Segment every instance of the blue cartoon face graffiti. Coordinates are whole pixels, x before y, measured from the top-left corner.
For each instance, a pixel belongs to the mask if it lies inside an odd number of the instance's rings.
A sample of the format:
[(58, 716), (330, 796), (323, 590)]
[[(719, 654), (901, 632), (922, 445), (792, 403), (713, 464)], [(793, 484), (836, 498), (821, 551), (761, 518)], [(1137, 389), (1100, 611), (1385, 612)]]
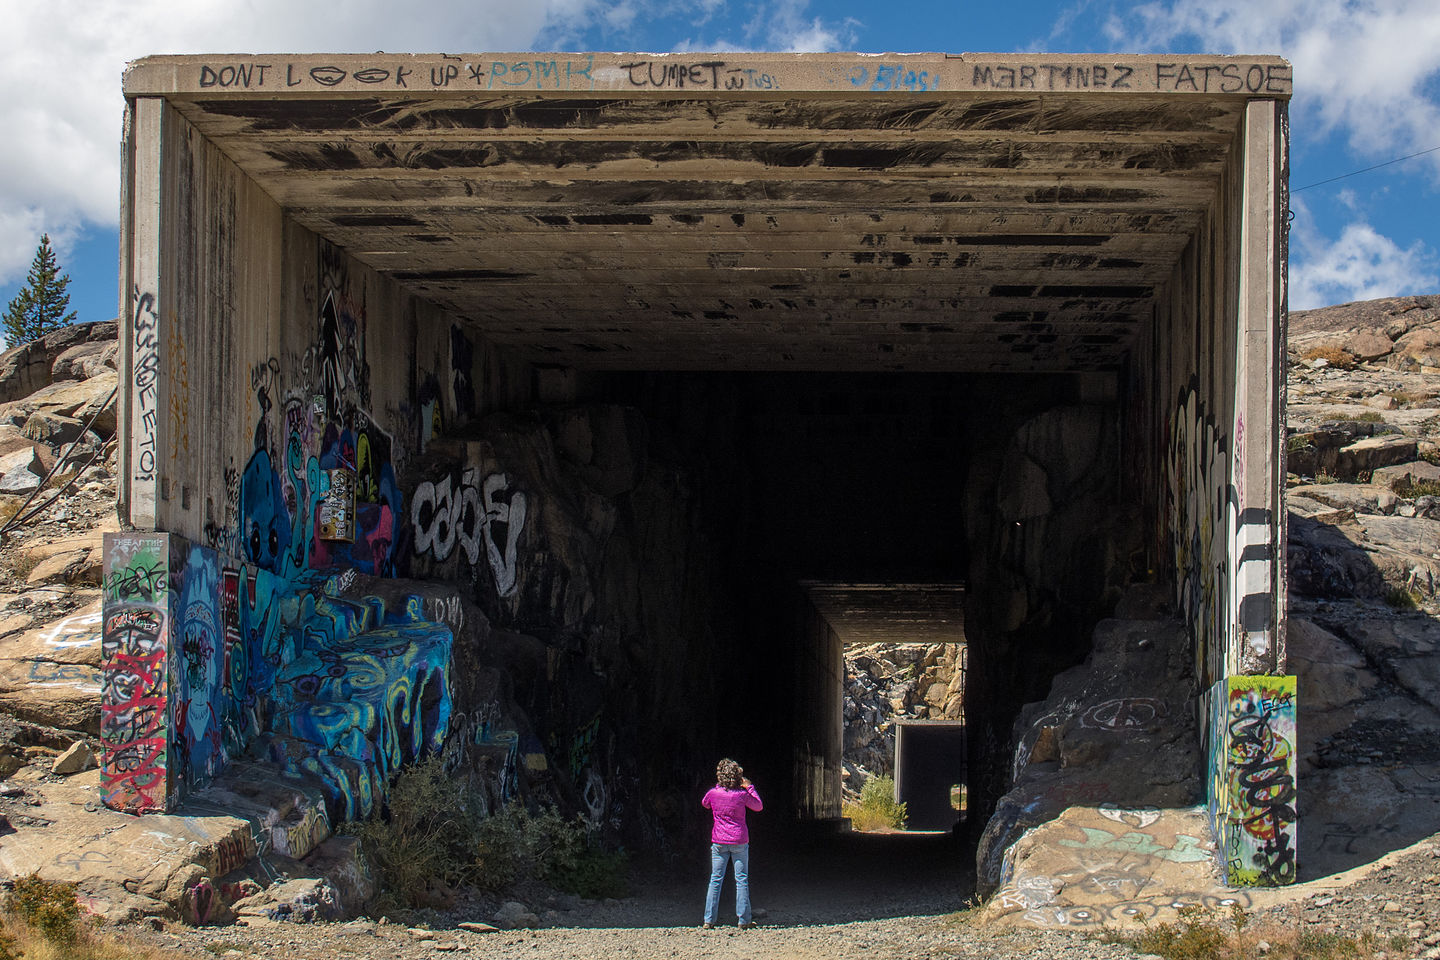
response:
[(273, 468), (268, 452), (262, 449), (256, 451), (247, 464), (241, 480), (242, 545), (246, 558), (261, 568), (276, 573), (281, 571), (282, 560), (291, 542), (291, 522), (281, 489), (278, 476)]

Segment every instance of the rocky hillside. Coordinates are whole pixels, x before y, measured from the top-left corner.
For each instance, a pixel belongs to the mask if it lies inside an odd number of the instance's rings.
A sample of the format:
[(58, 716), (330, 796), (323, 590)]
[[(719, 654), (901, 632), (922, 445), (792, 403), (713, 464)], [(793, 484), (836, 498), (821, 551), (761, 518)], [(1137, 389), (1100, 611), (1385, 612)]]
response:
[(845, 649), (845, 668), (843, 770), (845, 797), (854, 800), (870, 776), (894, 776), (895, 720), (964, 720), (963, 697), (965, 650), (964, 644), (880, 643)]

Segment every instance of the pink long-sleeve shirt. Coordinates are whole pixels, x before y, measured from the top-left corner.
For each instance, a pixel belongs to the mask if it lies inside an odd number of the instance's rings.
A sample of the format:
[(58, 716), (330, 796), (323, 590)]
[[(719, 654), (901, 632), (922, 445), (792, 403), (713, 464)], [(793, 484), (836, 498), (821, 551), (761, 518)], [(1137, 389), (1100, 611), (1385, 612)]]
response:
[(763, 810), (763, 804), (753, 784), (733, 790), (722, 787), (717, 784), (706, 793), (702, 801), (703, 806), (712, 810), (713, 816), (712, 842), (719, 844), (742, 844), (750, 842), (746, 821), (746, 809), (757, 811)]

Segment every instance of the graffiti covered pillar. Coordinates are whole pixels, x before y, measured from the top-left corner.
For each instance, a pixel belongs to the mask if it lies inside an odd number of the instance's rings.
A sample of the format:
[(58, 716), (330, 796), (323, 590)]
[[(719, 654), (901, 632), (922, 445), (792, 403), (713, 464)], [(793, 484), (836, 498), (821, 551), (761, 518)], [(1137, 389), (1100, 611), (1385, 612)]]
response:
[(1273, 886), (1295, 883), (1297, 876), (1296, 825), (1296, 678), (1275, 676), (1231, 676), (1217, 683), (1210, 696), (1210, 809), (1217, 850), (1228, 885)]
[(1297, 880), (1296, 677), (1285, 676), (1284, 619), (1284, 320), (1286, 305), (1286, 232), (1288, 199), (1288, 136), (1285, 103), (1258, 99), (1247, 104), (1238, 238), (1239, 288), (1232, 482), (1235, 511), (1231, 549), (1236, 622), (1227, 634), (1223, 677), (1208, 690), (1209, 809), (1225, 879), (1232, 885), (1283, 885)]
[(171, 809), (177, 799), (171, 702), (172, 633), (175, 620), (172, 574), (181, 567), (169, 533), (105, 533), (101, 713), (101, 798), (106, 807), (134, 814)]

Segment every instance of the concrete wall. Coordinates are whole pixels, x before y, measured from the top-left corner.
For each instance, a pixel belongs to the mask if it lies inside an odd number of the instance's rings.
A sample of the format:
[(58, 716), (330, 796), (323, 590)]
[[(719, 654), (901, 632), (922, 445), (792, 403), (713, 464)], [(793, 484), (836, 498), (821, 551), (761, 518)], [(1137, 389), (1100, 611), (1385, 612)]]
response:
[[(124, 362), (126, 442), (122, 449), (121, 519), (141, 530), (165, 531), (166, 570), (152, 596), (131, 596), (134, 575), (128, 553), (107, 559), (107, 604), (119, 650), (124, 605), (141, 601), (153, 606), (155, 656), (167, 667), (137, 727), (128, 693), (111, 697), (106, 801), (126, 809), (168, 809), (190, 787), (206, 782), (287, 712), (285, 669), (307, 654), (286, 646), (286, 631), (309, 619), (334, 636), (336, 622), (370, 631), (392, 628), (401, 611), (354, 617), (314, 607), (334, 571), (392, 576), (407, 544), (405, 459), (419, 452), (435, 429), (465, 422), (507, 393), (528, 390), (528, 367), (508, 364), (489, 344), (464, 334), (440, 309), (411, 295), (297, 223), (172, 108), (157, 99), (134, 101), (127, 123)], [(324, 770), (351, 811), (367, 776), (348, 768)], [(144, 760), (156, 775), (141, 789), (129, 767), (140, 742), (160, 745)], [(128, 691), (144, 676), (119, 670), (111, 689)], [(325, 724), (290, 716), (290, 726), (325, 737)]]
[(843, 645), (838, 635), (809, 601), (801, 601), (800, 628), (794, 694), (793, 770), (795, 815), (804, 820), (826, 820), (841, 817), (842, 787), (841, 783), (843, 710)]

